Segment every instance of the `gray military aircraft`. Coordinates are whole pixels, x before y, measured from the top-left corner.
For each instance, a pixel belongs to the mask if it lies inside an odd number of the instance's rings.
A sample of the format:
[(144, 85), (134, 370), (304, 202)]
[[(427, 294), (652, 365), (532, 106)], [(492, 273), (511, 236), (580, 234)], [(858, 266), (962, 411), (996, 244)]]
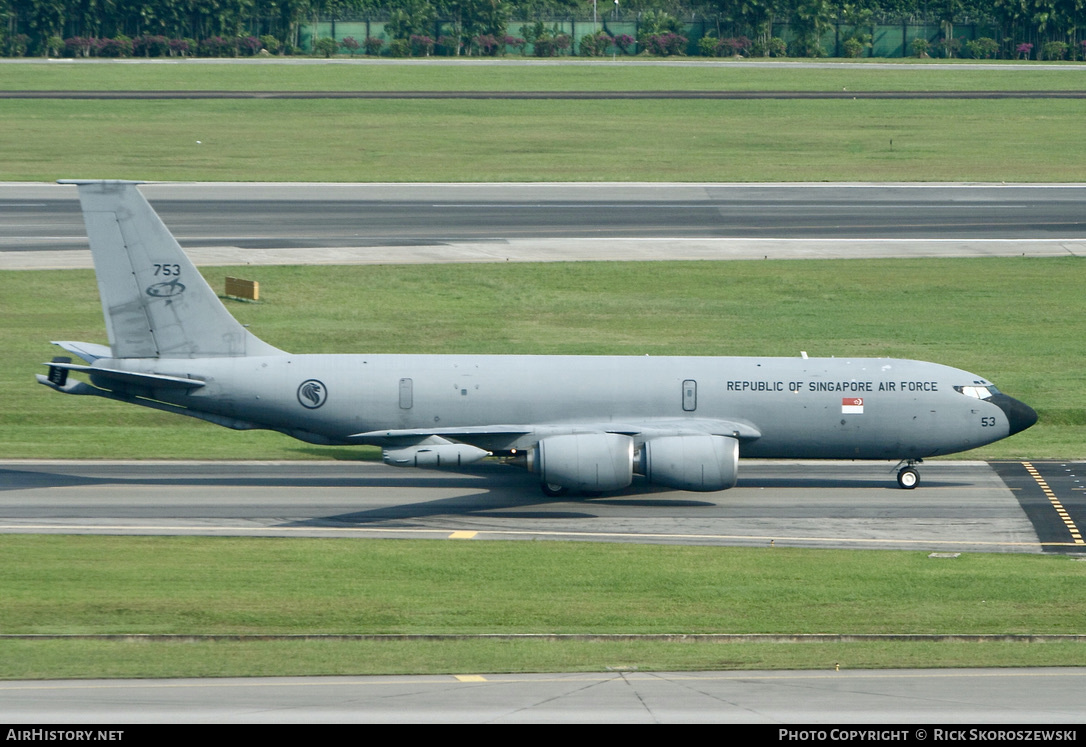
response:
[[(231, 316), (136, 187), (138, 181), (64, 180), (78, 186), (110, 343), (55, 342), (86, 362), (74, 365), (67, 357), (54, 358), (40, 382), (62, 393), (96, 396), (193, 417), (234, 429), (270, 429), (313, 444), (374, 444), (383, 448), (384, 460), (391, 465), (456, 468), (490, 456), (502, 457), (537, 474), (545, 494), (556, 497), (572, 489), (590, 494), (627, 488), (638, 474), (652, 484), (690, 491), (718, 491), (736, 485), (739, 458), (898, 460), (900, 487), (915, 488), (920, 478), (914, 465), (927, 457), (963, 451), (1002, 439), (1036, 423), (1036, 412), (975, 374), (933, 363), (892, 359), (711, 357), (633, 357), (461, 355), (294, 355), (258, 339)], [(68, 377), (73, 372), (89, 377), (89, 383)]]

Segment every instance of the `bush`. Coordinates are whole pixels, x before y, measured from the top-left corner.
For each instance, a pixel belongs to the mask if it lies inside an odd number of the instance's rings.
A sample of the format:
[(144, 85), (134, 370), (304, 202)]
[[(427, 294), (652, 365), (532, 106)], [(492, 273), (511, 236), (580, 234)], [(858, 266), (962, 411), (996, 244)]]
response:
[(441, 35), (437, 41), (437, 45), (443, 55), (450, 56), (457, 56), (460, 52), (460, 41), (459, 37), (451, 35)]
[(612, 38), (605, 31), (599, 31), (594, 34), (589, 34), (582, 37), (580, 44), (580, 55), (590, 57), (600, 57), (605, 55), (612, 42)]
[(720, 41), (720, 51), (717, 53), (723, 56), (746, 56), (750, 54), (753, 44), (750, 39), (745, 36), (733, 37), (725, 38)]
[(647, 34), (639, 40), (642, 50), (657, 56), (685, 55), (688, 42), (687, 38), (671, 31), (657, 34)]
[(412, 56), (423, 56), (427, 57), (431, 55), (435, 47), (435, 42), (431, 37), (424, 35), (411, 35), (409, 39)]
[(793, 39), (790, 45), (790, 54), (794, 57), (801, 57), (820, 58), (826, 56), (826, 51), (819, 38), (811, 35)]
[(372, 56), (376, 56), (380, 54), (384, 44), (384, 42), (381, 38), (369, 36), (365, 39), (363, 43), (366, 55)]
[(409, 40), (405, 39), (395, 39), (389, 42), (389, 56), (397, 58), (402, 58), (410, 56), (411, 52), (411, 48)]
[(620, 53), (628, 55), (633, 54), (636, 42), (636, 40), (631, 36), (627, 34), (620, 34), (613, 37), (613, 43)]
[(752, 54), (754, 46), (750, 39), (744, 36), (724, 38), (704, 37), (698, 41), (699, 54), (703, 56), (733, 57), (738, 56), (746, 56)]
[(131, 55), (133, 50), (133, 44), (131, 39), (124, 35), (119, 35), (113, 38), (103, 40), (99, 52), (100, 56), (107, 57), (126, 57)]
[(1049, 41), (1042, 44), (1042, 55), (1044, 60), (1063, 60), (1066, 56), (1068, 48), (1067, 43), (1060, 41)]
[(562, 51), (567, 50), (571, 47), (571, 40), (569, 36), (565, 34), (560, 34), (553, 36), (549, 34), (536, 39), (533, 44), (533, 52), (536, 57), (554, 57), (559, 55)]
[(339, 48), (339, 43), (334, 38), (328, 37), (321, 37), (316, 40), (313, 45), (313, 50), (314, 54), (321, 55), (327, 59), (337, 52)]
[(276, 54), (280, 49), (280, 43), (277, 37), (269, 34), (260, 36), (259, 40), (263, 48), (271, 54)]
[(505, 35), (504, 42), (505, 46), (512, 49), (518, 53), (523, 55), (525, 51), (527, 43), (525, 39), (520, 37), (509, 35)]
[(997, 57), (999, 50), (999, 45), (995, 40), (985, 37), (966, 42), (966, 48), (970, 55), (975, 59), (991, 59)]
[(237, 42), (237, 47), (242, 54), (249, 56), (254, 56), (260, 52), (263, 47), (261, 41), (256, 36), (248, 35), (250, 36), (238, 37)]
[(138, 56), (151, 57), (158, 57), (168, 55), (170, 50), (169, 41), (165, 36), (157, 35), (143, 35), (132, 40), (132, 46), (133, 54)]
[(501, 43), (493, 34), (481, 34), (472, 37), (472, 46), (480, 54), (486, 56), (497, 56), (504, 49), (503, 40)]
[(219, 36), (215, 36), (202, 40), (199, 45), (199, 52), (205, 56), (214, 57), (234, 57), (236, 52), (235, 39), (229, 39)]
[(176, 56), (184, 57), (189, 55), (197, 46), (196, 42), (191, 39), (171, 39), (169, 42), (169, 52), (171, 57)]
[(30, 37), (25, 34), (15, 34), (9, 38), (4, 46), (7, 55), (14, 57), (21, 57), (25, 56), (28, 50), (30, 41)]
[(761, 40), (750, 43), (750, 56), (757, 57), (782, 57), (786, 56), (787, 46), (783, 39), (776, 37), (772, 37), (767, 40)]
[(937, 45), (941, 51), (944, 58), (954, 58), (960, 50), (962, 45), (960, 40), (956, 38), (947, 38), (943, 37), (938, 40)]
[(92, 37), (72, 37), (64, 40), (65, 47), (64, 52), (67, 56), (76, 57), (89, 57), (97, 52), (99, 45), (98, 40)]
[(929, 56), (930, 48), (931, 47), (930, 43), (927, 39), (918, 37), (913, 40), (911, 45), (913, 56), (919, 58), (925, 58)]
[(1032, 43), (1024, 43), (1018, 45), (1016, 48), (1016, 56), (1021, 59), (1030, 59), (1033, 47)]
[(854, 37), (845, 40), (842, 45), (844, 56), (848, 58), (857, 58), (861, 57), (867, 45), (860, 40)]

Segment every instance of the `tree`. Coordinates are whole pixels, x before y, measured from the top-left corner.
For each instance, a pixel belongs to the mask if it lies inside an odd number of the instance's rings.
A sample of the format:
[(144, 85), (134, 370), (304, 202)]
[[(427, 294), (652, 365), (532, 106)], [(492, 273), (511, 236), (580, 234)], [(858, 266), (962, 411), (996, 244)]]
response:
[(796, 56), (819, 57), (826, 55), (821, 40), (832, 28), (832, 13), (829, 0), (796, 0), (790, 15), (790, 23), (795, 38), (793, 43)]
[(413, 35), (423, 35), (428, 36), (433, 33), (437, 9), (427, 0), (395, 0), (387, 6), (392, 9), (384, 29), (391, 39), (408, 39)]
[(441, 16), (451, 20), (453, 27), (451, 35), (459, 40), (460, 46), (470, 45), (471, 38), (491, 36), (502, 41), (506, 36), (508, 22), (511, 16), (512, 4), (500, 0), (440, 0), (438, 7)]

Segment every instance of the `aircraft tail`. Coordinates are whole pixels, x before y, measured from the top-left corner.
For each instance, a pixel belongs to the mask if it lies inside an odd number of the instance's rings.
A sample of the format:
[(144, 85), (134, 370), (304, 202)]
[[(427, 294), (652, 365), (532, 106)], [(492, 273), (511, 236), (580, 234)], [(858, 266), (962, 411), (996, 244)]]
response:
[(95, 268), (113, 358), (180, 358), (231, 357), (282, 354), (280, 350), (258, 339), (233, 318), (136, 187), (141, 182), (94, 180), (63, 180), (59, 183), (77, 185)]

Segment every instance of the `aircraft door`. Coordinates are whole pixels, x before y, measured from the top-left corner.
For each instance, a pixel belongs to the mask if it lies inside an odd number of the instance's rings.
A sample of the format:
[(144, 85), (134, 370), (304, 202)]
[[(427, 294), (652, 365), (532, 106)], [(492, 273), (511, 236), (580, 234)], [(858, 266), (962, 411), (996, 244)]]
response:
[(413, 407), (413, 380), (410, 378), (401, 378), (399, 381), (399, 407), (407, 411)]
[(695, 380), (684, 380), (682, 387), (682, 409), (688, 412), (692, 412), (696, 410), (697, 402), (697, 384)]

